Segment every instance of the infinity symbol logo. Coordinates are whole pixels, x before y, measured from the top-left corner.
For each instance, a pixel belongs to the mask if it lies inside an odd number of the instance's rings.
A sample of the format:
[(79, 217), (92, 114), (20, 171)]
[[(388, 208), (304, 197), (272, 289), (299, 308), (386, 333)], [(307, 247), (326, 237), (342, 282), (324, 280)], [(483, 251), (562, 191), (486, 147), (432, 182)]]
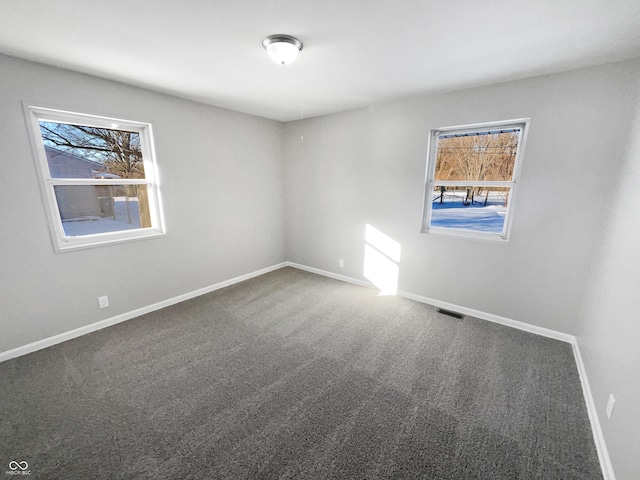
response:
[(25, 470), (27, 470), (29, 464), (25, 461), (19, 462), (14, 461), (10, 461), (9, 464), (9, 468), (12, 470), (20, 469), (24, 471)]

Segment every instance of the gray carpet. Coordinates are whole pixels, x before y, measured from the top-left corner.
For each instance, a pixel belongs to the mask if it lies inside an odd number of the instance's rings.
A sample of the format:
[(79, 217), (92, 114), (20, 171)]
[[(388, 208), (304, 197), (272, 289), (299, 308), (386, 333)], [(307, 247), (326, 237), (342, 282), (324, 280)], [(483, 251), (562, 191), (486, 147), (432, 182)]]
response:
[(355, 478), (498, 479), (602, 479), (571, 347), (567, 344), (472, 318), (459, 320), (437, 314), (435, 308), (401, 298), (376, 296), (377, 292), (290, 268), (286, 268), (4, 363), (0, 364), (0, 474), (4, 474), (10, 461), (27, 461), (32, 478), (196, 479), (293, 478), (344, 479)]

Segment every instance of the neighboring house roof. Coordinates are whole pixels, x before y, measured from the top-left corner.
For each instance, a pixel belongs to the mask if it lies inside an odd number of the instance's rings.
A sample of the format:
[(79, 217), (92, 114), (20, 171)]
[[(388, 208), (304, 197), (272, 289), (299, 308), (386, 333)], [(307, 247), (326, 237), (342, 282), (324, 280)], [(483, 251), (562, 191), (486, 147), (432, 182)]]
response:
[(49, 146), (44, 146), (51, 175), (54, 178), (95, 178), (95, 174), (106, 169), (104, 165), (100, 163), (69, 153), (65, 152)]
[(95, 171), (95, 169), (92, 173), (93, 178), (106, 179), (119, 179), (122, 178), (118, 175), (105, 172), (101, 171)]

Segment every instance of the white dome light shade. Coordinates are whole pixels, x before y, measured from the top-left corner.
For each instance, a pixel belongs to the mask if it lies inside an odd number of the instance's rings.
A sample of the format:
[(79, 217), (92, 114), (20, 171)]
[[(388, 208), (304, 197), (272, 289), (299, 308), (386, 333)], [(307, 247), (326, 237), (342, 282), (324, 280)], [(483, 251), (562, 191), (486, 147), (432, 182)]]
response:
[(299, 51), (295, 45), (289, 43), (283, 42), (276, 42), (267, 46), (266, 49), (268, 54), (272, 60), (279, 64), (285, 65), (290, 63), (294, 61), (298, 55)]
[(263, 45), (271, 59), (278, 64), (285, 65), (294, 61), (302, 47), (302, 43), (294, 37), (288, 35), (278, 34), (276, 35), (272, 35), (263, 40)]

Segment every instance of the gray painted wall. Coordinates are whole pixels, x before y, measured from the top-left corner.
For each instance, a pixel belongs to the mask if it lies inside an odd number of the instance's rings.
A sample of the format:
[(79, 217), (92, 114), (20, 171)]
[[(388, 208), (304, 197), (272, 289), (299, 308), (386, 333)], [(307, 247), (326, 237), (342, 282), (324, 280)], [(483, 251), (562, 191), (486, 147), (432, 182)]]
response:
[[(620, 171), (620, 182), (611, 203), (609, 221), (603, 225), (603, 237), (590, 274), (585, 296), (584, 308), (578, 328), (577, 336), (600, 421), (618, 480), (635, 480), (640, 476), (640, 319), (640, 153), (640, 102), (636, 102), (636, 115), (625, 155), (625, 163)], [(616, 401), (611, 419), (606, 418), (605, 409), (610, 392), (614, 394)], [(640, 89), (640, 77), (637, 84)]]
[[(283, 221), (282, 125), (277, 122), (204, 105), (88, 76), (0, 55), (0, 150), (3, 179), (0, 198), (0, 351), (4, 351), (124, 313), (284, 261)], [(60, 254), (54, 253), (22, 105), (26, 103), (80, 112), (150, 122), (153, 126), (167, 233), (165, 237)], [(97, 298), (109, 294), (111, 308), (98, 310)]]
[[(355, 111), (285, 124), (285, 156), (286, 236), (288, 260), (363, 280), (364, 232), (367, 222), (400, 243), (402, 248), (398, 289), (567, 333), (575, 333), (589, 265), (607, 211), (606, 200), (616, 182), (634, 111), (635, 84), (640, 65), (637, 61), (615, 64), (456, 92), (397, 101)], [(428, 136), (432, 128), (511, 119), (529, 117), (531, 121), (509, 243), (498, 243), (420, 233)], [(345, 262), (344, 270), (337, 267), (341, 257)]]

